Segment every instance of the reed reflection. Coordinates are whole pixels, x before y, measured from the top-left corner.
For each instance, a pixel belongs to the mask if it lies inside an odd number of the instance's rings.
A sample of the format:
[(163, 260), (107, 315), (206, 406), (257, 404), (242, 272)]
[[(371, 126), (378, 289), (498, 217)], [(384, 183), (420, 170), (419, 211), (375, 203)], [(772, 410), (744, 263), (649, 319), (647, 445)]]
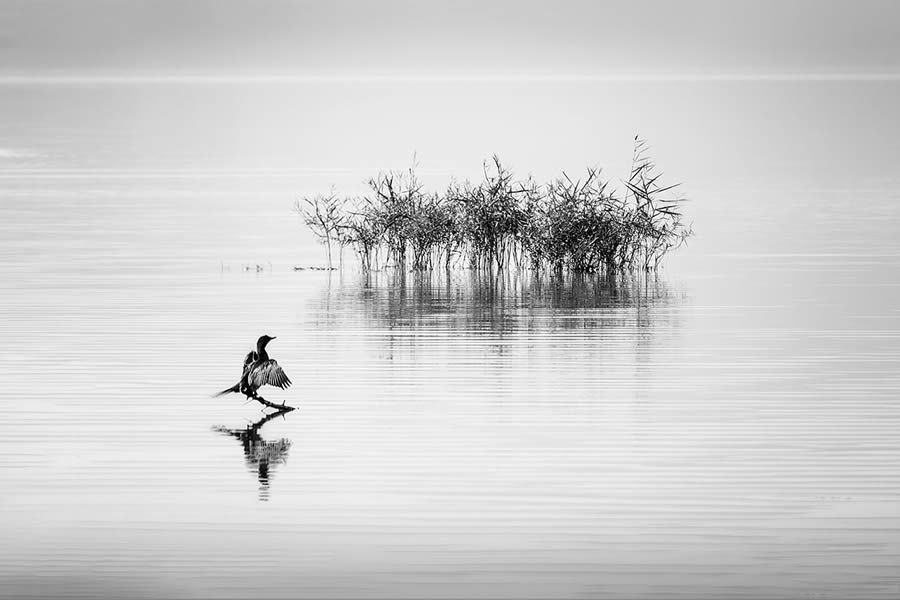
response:
[(259, 420), (243, 428), (233, 429), (222, 426), (214, 426), (212, 431), (233, 437), (241, 443), (247, 468), (256, 475), (259, 483), (259, 501), (268, 501), (270, 493), (270, 483), (276, 467), (286, 462), (291, 445), (291, 441), (285, 438), (269, 441), (262, 438), (260, 431), (265, 424), (278, 417), (284, 418), (290, 411), (284, 410), (268, 414)]
[(554, 275), (530, 272), (487, 273), (482, 271), (429, 271), (408, 273), (400, 270), (361, 273), (359, 278), (330, 285), (324, 291), (319, 307), (322, 318), (346, 320), (355, 318), (370, 326), (393, 328), (439, 327), (494, 334), (526, 329), (586, 329), (627, 326), (649, 327), (656, 323), (670, 324), (674, 311), (663, 310), (682, 301), (682, 294), (665, 281), (653, 276), (638, 276), (574, 274)]

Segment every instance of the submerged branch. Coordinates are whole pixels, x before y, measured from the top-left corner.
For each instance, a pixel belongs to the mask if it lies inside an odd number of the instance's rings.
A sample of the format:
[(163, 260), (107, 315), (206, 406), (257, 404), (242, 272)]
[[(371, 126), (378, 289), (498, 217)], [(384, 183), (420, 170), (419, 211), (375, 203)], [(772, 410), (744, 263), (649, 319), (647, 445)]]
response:
[(276, 416), (281, 413), (288, 412), (295, 410), (297, 408), (284, 404), (284, 402), (278, 404), (271, 402), (265, 399), (260, 396), (256, 396), (251, 399), (253, 399), (267, 407), (271, 408), (276, 409), (277, 413), (272, 413), (272, 416)]

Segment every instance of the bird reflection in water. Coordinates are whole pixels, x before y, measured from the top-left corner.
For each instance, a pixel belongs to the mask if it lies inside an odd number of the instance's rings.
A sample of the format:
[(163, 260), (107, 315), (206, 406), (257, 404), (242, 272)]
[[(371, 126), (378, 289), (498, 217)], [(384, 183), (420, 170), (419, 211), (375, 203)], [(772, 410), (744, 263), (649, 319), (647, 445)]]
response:
[(232, 429), (222, 426), (213, 426), (213, 431), (236, 438), (243, 445), (245, 462), (249, 470), (257, 475), (259, 483), (259, 501), (268, 501), (270, 481), (273, 476), (276, 467), (286, 462), (291, 445), (291, 441), (285, 438), (269, 441), (262, 438), (260, 434), (261, 428), (267, 423), (277, 417), (283, 417), (292, 411), (284, 410), (268, 414), (256, 422), (239, 429)]

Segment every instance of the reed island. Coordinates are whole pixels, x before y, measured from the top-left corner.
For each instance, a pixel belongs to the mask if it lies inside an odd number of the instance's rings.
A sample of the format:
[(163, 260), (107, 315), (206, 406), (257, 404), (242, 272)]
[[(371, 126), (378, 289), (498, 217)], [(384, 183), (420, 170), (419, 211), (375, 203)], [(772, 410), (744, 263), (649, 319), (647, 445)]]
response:
[(676, 192), (679, 184), (664, 185), (644, 139), (635, 138), (631, 170), (620, 189), (614, 189), (598, 170), (590, 167), (578, 178), (565, 173), (551, 182), (540, 184), (531, 177), (519, 179), (495, 156), (484, 164), (484, 178), (478, 182), (451, 183), (443, 193), (426, 192), (413, 169), (380, 173), (368, 181), (369, 192), (361, 197), (343, 197), (333, 194), (303, 198), (295, 203), (294, 209), (326, 248), (329, 268), (333, 265), (333, 252), (336, 248), (342, 261), (345, 247), (353, 249), (364, 271), (391, 266), (415, 270), (464, 267), (487, 270), (526, 269), (555, 272), (606, 273), (657, 269), (665, 257), (684, 244), (693, 232), (681, 209), (686, 200)]

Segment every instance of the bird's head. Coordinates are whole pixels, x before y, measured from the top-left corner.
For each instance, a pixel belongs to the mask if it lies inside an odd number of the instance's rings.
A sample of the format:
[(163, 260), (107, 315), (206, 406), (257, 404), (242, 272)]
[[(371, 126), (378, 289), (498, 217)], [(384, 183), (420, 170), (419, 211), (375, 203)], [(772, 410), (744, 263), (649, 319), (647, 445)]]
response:
[(272, 340), (276, 339), (274, 336), (262, 335), (258, 340), (257, 344), (258, 348), (265, 348), (268, 343)]

